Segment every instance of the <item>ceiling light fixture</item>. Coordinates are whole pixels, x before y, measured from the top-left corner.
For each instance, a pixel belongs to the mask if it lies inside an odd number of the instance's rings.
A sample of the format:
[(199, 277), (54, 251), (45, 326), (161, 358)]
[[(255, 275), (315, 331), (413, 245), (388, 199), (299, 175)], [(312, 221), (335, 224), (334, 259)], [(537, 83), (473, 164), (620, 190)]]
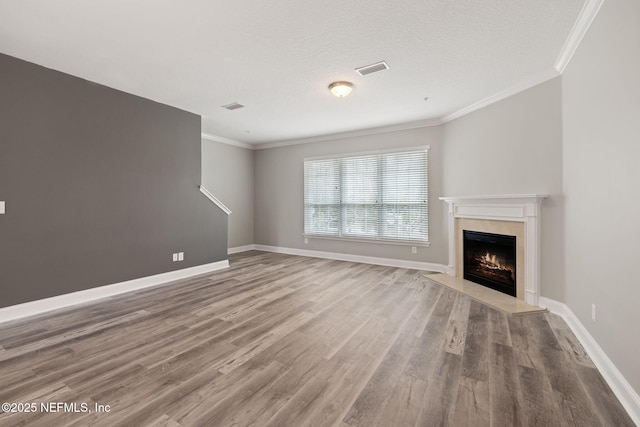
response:
[(334, 82), (329, 85), (329, 89), (335, 96), (340, 98), (348, 96), (351, 92), (353, 88), (353, 84), (349, 82), (341, 81), (337, 81), (339, 82)]

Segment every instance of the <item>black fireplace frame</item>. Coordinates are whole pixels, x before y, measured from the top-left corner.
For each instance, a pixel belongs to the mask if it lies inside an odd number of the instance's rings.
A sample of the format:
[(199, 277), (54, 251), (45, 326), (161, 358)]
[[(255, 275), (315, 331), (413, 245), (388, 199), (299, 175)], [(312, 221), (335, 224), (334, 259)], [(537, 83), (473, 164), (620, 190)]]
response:
[[(463, 278), (512, 296), (516, 297), (517, 285), (517, 257), (516, 236), (505, 235), (467, 230), (463, 230), (463, 249), (462, 253), (463, 263)], [(506, 284), (486, 278), (488, 277), (473, 274), (468, 267), (467, 260), (467, 244), (470, 235), (472, 240), (486, 242), (503, 246), (508, 246), (513, 248), (513, 277), (514, 275), (513, 285)]]

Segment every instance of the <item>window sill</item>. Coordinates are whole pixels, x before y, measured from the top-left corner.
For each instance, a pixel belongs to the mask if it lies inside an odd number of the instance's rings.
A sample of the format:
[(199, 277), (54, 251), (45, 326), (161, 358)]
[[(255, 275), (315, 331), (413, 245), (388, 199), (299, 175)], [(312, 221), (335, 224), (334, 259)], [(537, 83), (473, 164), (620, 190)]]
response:
[(378, 239), (357, 238), (337, 236), (330, 236), (311, 234), (303, 234), (302, 237), (312, 239), (331, 240), (344, 241), (349, 242), (366, 243), (379, 244), (396, 245), (405, 246), (426, 247), (430, 247), (430, 242), (418, 241)]

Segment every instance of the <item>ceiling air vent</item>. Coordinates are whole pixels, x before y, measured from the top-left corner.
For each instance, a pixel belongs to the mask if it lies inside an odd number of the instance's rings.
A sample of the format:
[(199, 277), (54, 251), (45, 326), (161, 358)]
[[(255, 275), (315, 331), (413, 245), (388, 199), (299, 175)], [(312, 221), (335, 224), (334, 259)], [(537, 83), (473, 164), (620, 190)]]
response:
[(384, 61), (380, 61), (380, 62), (373, 64), (361, 67), (355, 69), (356, 72), (362, 76), (363, 76), (380, 71), (386, 70), (389, 69), (389, 68), (388, 64)]
[(226, 109), (231, 110), (239, 109), (245, 107), (237, 102), (235, 102), (230, 104), (229, 104), (222, 106), (222, 107)]

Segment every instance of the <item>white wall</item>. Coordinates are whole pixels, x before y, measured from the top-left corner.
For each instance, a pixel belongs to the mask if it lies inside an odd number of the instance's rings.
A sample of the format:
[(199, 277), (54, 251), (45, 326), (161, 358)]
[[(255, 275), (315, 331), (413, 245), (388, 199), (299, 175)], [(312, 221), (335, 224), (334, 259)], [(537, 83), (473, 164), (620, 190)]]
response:
[(233, 214), (229, 215), (228, 247), (232, 248), (247, 245), (254, 244), (254, 151), (247, 149), (218, 142), (202, 139), (202, 185), (231, 210)]
[(443, 131), (443, 191), (446, 196), (466, 196), (512, 194), (549, 194), (542, 207), (542, 225), (541, 294), (546, 297), (564, 301), (563, 236), (562, 152), (561, 79), (556, 78), (445, 124)]
[[(444, 234), (443, 204), (437, 198), (441, 196), (442, 158), (441, 127), (430, 127), (339, 139), (329, 141), (257, 150), (255, 154), (255, 243), (265, 245), (311, 250), (443, 264), (447, 263), (447, 244)], [(412, 254), (410, 246), (405, 246), (374, 243), (362, 243), (310, 238), (308, 244), (304, 244), (303, 231), (303, 162), (305, 157), (310, 157), (414, 146), (430, 145), (429, 158), (429, 235), (431, 243), (431, 248), (418, 247), (418, 254)]]
[[(616, 0), (605, 2), (564, 73), (562, 82), (564, 158), (564, 187), (566, 195), (565, 237), (566, 255), (566, 303), (586, 327), (635, 390), (640, 393), (640, 341), (637, 329), (640, 324), (640, 280), (638, 274), (640, 250), (640, 71), (640, 2), (636, 0)], [(591, 321), (591, 303), (598, 306), (597, 324)]]

